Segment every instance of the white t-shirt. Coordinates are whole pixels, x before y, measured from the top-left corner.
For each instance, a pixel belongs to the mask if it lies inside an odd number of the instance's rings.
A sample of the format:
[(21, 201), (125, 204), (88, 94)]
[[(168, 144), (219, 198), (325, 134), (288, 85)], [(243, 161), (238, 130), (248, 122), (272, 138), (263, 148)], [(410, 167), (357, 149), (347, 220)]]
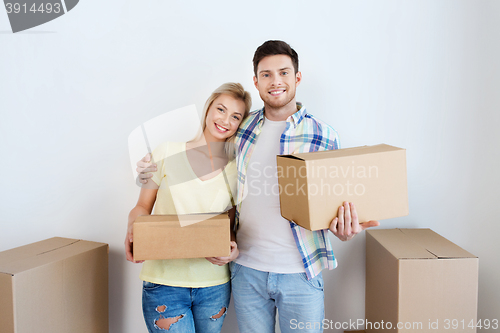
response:
[(249, 191), (241, 204), (240, 215), (240, 225), (237, 235), (238, 248), (240, 252), (237, 263), (257, 270), (278, 273), (299, 273), (305, 271), (300, 254), (297, 248), (289, 222), (281, 216), (280, 209), (276, 156), (280, 154), (280, 138), (286, 127), (286, 121), (272, 121), (265, 118), (260, 134), (251, 155), (246, 175), (245, 188)]

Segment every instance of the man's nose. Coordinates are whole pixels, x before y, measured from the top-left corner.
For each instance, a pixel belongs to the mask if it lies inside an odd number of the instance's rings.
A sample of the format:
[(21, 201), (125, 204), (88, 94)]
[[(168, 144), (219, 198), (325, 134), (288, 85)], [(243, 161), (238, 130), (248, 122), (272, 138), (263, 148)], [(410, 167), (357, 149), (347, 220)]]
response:
[(272, 82), (274, 86), (280, 86), (282, 83), (282, 79), (280, 75), (275, 75), (273, 78), (273, 82)]

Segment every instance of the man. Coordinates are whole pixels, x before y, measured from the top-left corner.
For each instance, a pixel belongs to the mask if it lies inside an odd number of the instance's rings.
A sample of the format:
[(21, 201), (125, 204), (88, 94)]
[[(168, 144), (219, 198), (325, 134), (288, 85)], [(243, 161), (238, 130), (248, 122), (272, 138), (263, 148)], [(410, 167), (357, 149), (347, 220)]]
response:
[[(256, 50), (253, 60), (254, 68), (254, 83), (264, 104), (264, 108), (253, 112), (242, 123), (237, 135), (236, 143), (239, 153), (237, 157), (238, 175), (238, 193), (236, 214), (237, 240), (240, 254), (232, 266), (232, 288), (239, 329), (242, 333), (254, 332), (259, 333), (274, 332), (276, 309), (279, 309), (280, 329), (282, 333), (296, 331), (292, 323), (310, 323), (311, 329), (303, 328), (300, 332), (322, 332), (320, 324), (324, 317), (324, 301), (322, 268), (334, 269), (337, 265), (328, 236), (328, 230), (310, 231), (284, 219), (280, 213), (276, 155), (336, 149), (340, 146), (337, 133), (328, 125), (312, 116), (302, 104), (296, 102), (295, 92), (303, 77), (298, 68), (298, 54), (284, 41), (267, 41)], [(377, 220), (359, 224), (354, 204), (345, 202), (338, 210), (338, 217), (333, 220), (329, 230), (342, 241), (349, 240), (364, 229), (378, 225)], [(148, 172), (148, 164), (139, 163), (139, 172)]]

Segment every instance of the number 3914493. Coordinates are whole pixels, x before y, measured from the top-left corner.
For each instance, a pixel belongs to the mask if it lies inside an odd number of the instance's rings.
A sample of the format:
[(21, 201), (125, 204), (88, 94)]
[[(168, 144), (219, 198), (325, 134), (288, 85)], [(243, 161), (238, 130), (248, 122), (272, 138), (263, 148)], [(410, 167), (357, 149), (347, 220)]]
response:
[(499, 327), (499, 323), (498, 319), (491, 319), (493, 320), (485, 319), (476, 321), (472, 320), (468, 323), (464, 320), (459, 320), (455, 319), (451, 320), (449, 319), (444, 319), (444, 329), (448, 330), (449, 329), (455, 330), (458, 329), (464, 329), (468, 328), (472, 329), (476, 328), (483, 329), (492, 329), (497, 330)]
[(8, 14), (15, 13), (26, 13), (24, 14), (31, 13), (56, 13), (56, 14), (60, 13), (62, 9), (60, 3), (42, 3), (38, 4), (34, 3), (30, 6), (25, 3), (24, 4), (18, 3), (6, 3), (5, 5)]

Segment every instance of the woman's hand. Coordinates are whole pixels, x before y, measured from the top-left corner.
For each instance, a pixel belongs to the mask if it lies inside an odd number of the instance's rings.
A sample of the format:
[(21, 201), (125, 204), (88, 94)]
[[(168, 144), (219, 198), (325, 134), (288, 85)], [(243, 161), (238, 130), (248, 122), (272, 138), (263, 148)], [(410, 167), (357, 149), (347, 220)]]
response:
[(230, 262), (235, 260), (238, 257), (239, 253), (236, 242), (235, 241), (231, 241), (230, 243), (231, 247), (231, 251), (230, 256), (224, 257), (207, 257), (206, 259), (213, 264), (217, 265), (222, 266)]
[(126, 259), (134, 263), (141, 263), (145, 260), (138, 261), (134, 261), (133, 256), (133, 224), (136, 218), (141, 215), (149, 215), (151, 212), (155, 202), (158, 189), (158, 187), (152, 180), (148, 186), (155, 188), (146, 189), (144, 186), (141, 190), (138, 201), (136, 205), (129, 214), (128, 220), (127, 231), (124, 244), (125, 248)]
[(145, 261), (141, 260), (143, 261), (135, 261), (133, 258), (133, 234), (131, 228), (129, 227), (127, 231), (127, 234), (125, 240), (125, 247), (126, 259), (131, 262), (136, 263), (141, 263)]

